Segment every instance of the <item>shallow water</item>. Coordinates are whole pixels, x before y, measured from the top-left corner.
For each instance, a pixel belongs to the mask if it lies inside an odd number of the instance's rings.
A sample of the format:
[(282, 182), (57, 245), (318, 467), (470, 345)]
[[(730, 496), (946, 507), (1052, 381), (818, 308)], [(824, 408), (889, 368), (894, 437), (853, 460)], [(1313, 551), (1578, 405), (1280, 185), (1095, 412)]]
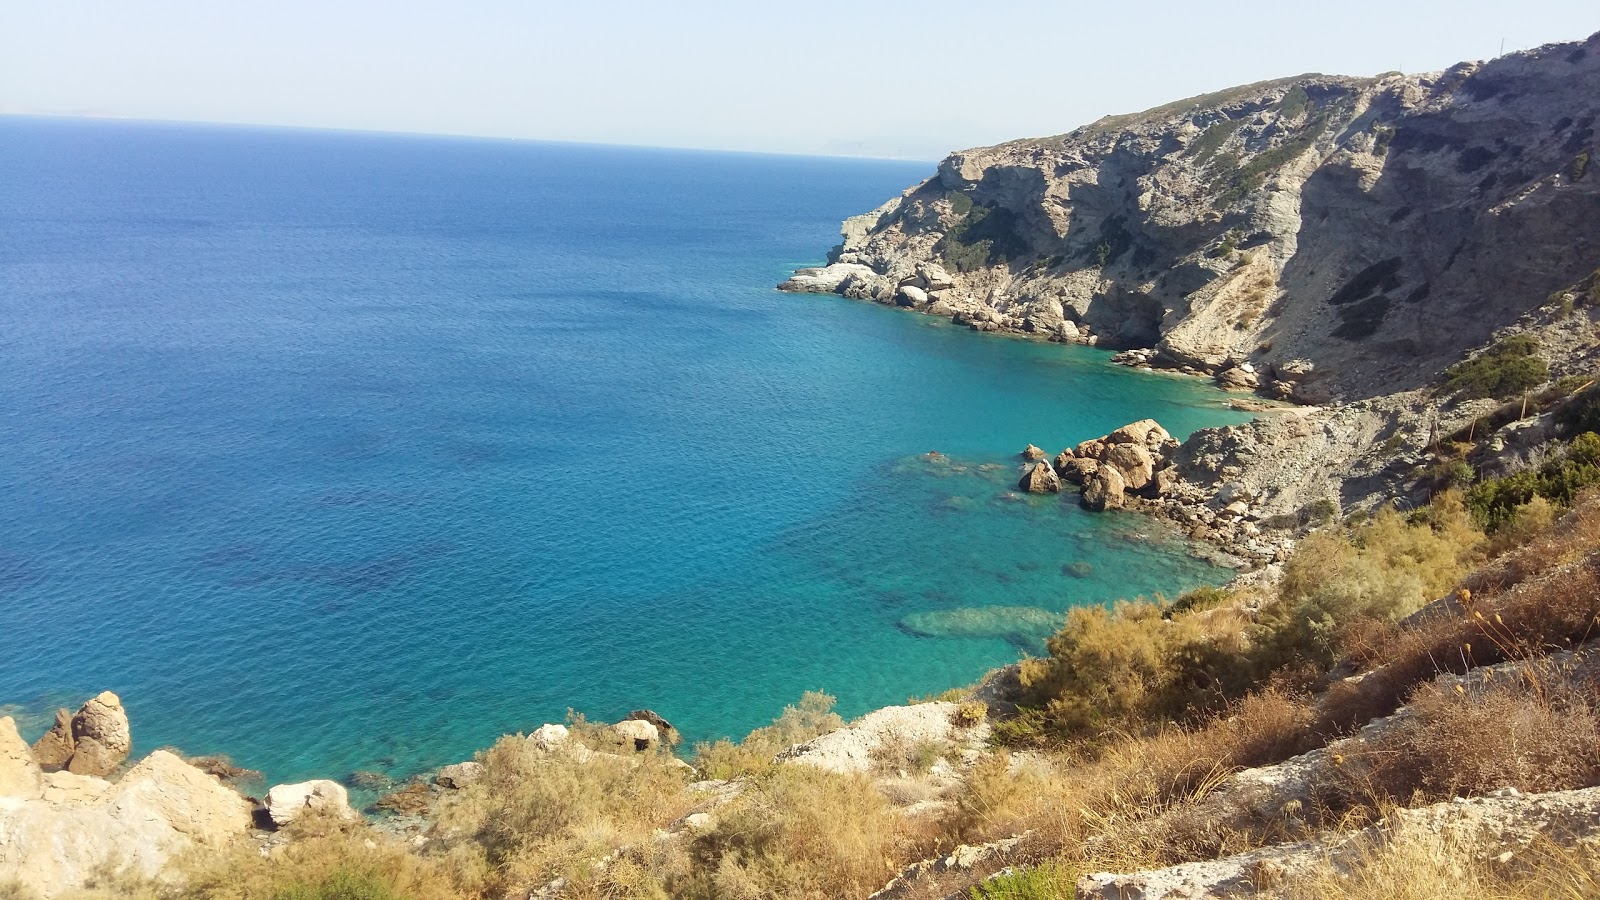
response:
[(276, 780), (371, 769), (399, 774), (465, 757), (502, 733), (560, 719), (570, 706), (602, 720), (648, 705), (697, 738), (746, 732), (810, 688), (833, 692), (846, 715), (967, 682), (1039, 642), (1038, 614), (1014, 630), (975, 610), (999, 606), (1046, 610), (1223, 580), (1144, 518), (1081, 513), (1068, 497), (1015, 497), (1016, 451), (1030, 441), (1053, 451), (1135, 419), (1154, 416), (1175, 433), (1244, 419), (1204, 384), (1112, 368), (1101, 351), (975, 335), (941, 321), (838, 298), (778, 294), (770, 286), (836, 241), (837, 223), (930, 174), (930, 165), (404, 137), (11, 118), (0, 129), (0, 510), (0, 695), (36, 734), (49, 708), (113, 688), (129, 706), (139, 751), (173, 743), (190, 752), (225, 752)]

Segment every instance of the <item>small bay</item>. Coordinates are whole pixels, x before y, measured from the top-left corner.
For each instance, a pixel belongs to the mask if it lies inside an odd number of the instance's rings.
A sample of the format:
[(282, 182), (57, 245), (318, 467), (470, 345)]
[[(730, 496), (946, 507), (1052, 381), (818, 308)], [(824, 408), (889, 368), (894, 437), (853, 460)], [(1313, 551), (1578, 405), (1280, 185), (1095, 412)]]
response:
[(125, 698), (138, 748), (225, 753), (276, 781), (370, 769), (400, 775), (467, 757), (502, 733), (562, 719), (570, 707), (602, 720), (650, 706), (697, 739), (744, 733), (811, 688), (835, 693), (845, 715), (962, 684), (1039, 646), (1051, 619), (1075, 605), (1219, 582), (1227, 578), (1145, 517), (1081, 512), (1069, 496), (1017, 497), (1017, 451), (1031, 441), (1052, 452), (1138, 418), (1155, 418), (1175, 434), (1247, 419), (1206, 384), (1114, 368), (1104, 351), (977, 335), (939, 320), (834, 297), (782, 295), (771, 286), (836, 243), (839, 219), (871, 208), (932, 172), (931, 164), (217, 127), (0, 117), (0, 642), (0, 701), (36, 735), (50, 709), (110, 688)]

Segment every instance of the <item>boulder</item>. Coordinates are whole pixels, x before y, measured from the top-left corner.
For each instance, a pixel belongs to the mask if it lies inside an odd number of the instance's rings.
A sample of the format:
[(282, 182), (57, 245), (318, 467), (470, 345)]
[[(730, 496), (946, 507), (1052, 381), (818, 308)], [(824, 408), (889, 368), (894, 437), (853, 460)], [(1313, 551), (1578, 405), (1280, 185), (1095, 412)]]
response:
[(1256, 390), (1260, 385), (1260, 380), (1257, 374), (1243, 366), (1237, 366), (1220, 372), (1215, 377), (1216, 383), (1225, 390)]
[(128, 718), (117, 695), (107, 690), (86, 702), (71, 719), (73, 750), (65, 769), (74, 774), (102, 777), (115, 771), (127, 757), (131, 748), (131, 735)]
[(461, 789), (481, 779), (483, 772), (483, 765), (474, 761), (468, 761), (442, 767), (435, 776), (434, 783), (446, 789)]
[(281, 828), (290, 824), (308, 811), (326, 811), (344, 818), (355, 818), (356, 814), (349, 804), (347, 790), (335, 781), (321, 779), (292, 784), (276, 785), (269, 789), (263, 804), (267, 816), (274, 826)]
[(30, 749), (21, 737), (12, 717), (0, 717), (0, 797), (30, 798), (40, 794), (42, 771)]
[(71, 758), (74, 747), (72, 732), (72, 715), (67, 709), (57, 709), (54, 726), (33, 745), (32, 750), (34, 757), (42, 768), (47, 771), (64, 769)]
[(1037, 446), (1030, 443), (1021, 454), (1023, 459), (1030, 462), (1042, 460), (1047, 458), (1046, 452)]
[(917, 274), (925, 283), (929, 291), (939, 291), (954, 287), (954, 280), (943, 266), (934, 262), (922, 262), (917, 265)]
[(1089, 479), (1085, 482), (1080, 499), (1082, 505), (1092, 510), (1099, 511), (1122, 508), (1125, 504), (1125, 482), (1118, 470), (1109, 466), (1103, 466)]
[[(1068, 457), (1063, 464), (1057, 466), (1057, 473), (1063, 481), (1077, 485), (1082, 485), (1099, 470), (1101, 464), (1094, 460), (1074, 457)], [(1057, 463), (1064, 462), (1058, 457)]]
[(1081, 442), (1073, 448), (1073, 455), (1078, 458), (1098, 461), (1104, 452), (1106, 445), (1105, 441), (1101, 439), (1093, 439)]
[(649, 722), (656, 726), (663, 742), (670, 746), (680, 743), (680, 737), (677, 729), (669, 722), (652, 710), (646, 709), (632, 710), (625, 718), (629, 720), (637, 720)]
[(569, 731), (565, 725), (547, 723), (542, 725), (527, 736), (527, 740), (540, 749), (549, 750), (565, 742), (569, 735)]
[(1155, 462), (1150, 453), (1143, 444), (1133, 443), (1119, 443), (1109, 446), (1101, 460), (1101, 466), (1115, 468), (1122, 477), (1126, 489), (1139, 490), (1145, 487), (1153, 478), (1155, 471)]
[(1141, 444), (1149, 448), (1159, 447), (1172, 440), (1171, 435), (1153, 419), (1144, 419), (1121, 427), (1106, 435), (1102, 440), (1107, 444), (1121, 444), (1126, 443)]
[(1033, 464), (1019, 482), (1018, 489), (1030, 493), (1054, 493), (1061, 491), (1061, 480), (1049, 462), (1039, 461)]
[(899, 287), (895, 297), (896, 305), (906, 307), (919, 307), (927, 305), (929, 301), (928, 294), (922, 288), (912, 285), (904, 285)]
[(1075, 342), (1082, 339), (1082, 334), (1077, 325), (1069, 321), (1063, 321), (1057, 325), (1057, 333), (1059, 337), (1066, 341)]
[(158, 750), (125, 774), (118, 783), (62, 771), (48, 774), (41, 797), (0, 802), (0, 884), (13, 882), (46, 899), (81, 888), (98, 872), (114, 867), (136, 876), (155, 877), (173, 857), (205, 849), (214, 850), (247, 835), (251, 825), (250, 805), (243, 797), (169, 752)]
[(660, 741), (660, 730), (651, 722), (633, 719), (629, 719), (617, 723), (611, 726), (611, 730), (620, 742), (638, 752), (648, 751)]

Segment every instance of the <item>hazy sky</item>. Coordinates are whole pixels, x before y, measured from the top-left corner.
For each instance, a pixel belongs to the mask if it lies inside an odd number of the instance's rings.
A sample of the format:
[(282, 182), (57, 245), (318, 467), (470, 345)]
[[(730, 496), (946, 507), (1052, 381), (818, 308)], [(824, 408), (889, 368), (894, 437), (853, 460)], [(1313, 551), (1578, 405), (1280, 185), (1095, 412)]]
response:
[(1232, 3), (1107, 0), (1096, 2), (772, 2), (461, 0), (448, 3), (411, 0), (0, 0), (0, 113), (123, 116), (810, 153), (938, 158), (948, 150), (1064, 131), (1107, 113), (1134, 111), (1225, 86), (1310, 71), (1366, 75), (1386, 70), (1425, 71), (1510, 50), (1585, 37), (1600, 28), (1600, 4), (1592, 0), (1520, 0), (1516, 2), (1316, 2)]

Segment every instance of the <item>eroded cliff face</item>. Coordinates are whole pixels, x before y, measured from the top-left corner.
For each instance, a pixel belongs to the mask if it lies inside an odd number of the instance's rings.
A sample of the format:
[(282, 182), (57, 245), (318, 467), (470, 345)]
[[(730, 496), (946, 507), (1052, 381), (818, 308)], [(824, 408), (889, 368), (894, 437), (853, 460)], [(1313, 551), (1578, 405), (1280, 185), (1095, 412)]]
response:
[(1470, 349), (1600, 266), (1600, 172), (1594, 171), (1600, 101), (1600, 34), (1580, 43), (1557, 45), (1434, 74), (1363, 79), (1310, 75), (1241, 87), (1133, 115), (1107, 118), (1063, 136), (1014, 142), (951, 154), (931, 178), (871, 213), (848, 220), (827, 269), (797, 276), (788, 289), (829, 291), (912, 307), (985, 330), (1008, 330), (1120, 348), (1155, 348), (1155, 363), (1215, 373), (1249, 363), (1267, 391), (1302, 401), (1354, 400), (1423, 386)]

